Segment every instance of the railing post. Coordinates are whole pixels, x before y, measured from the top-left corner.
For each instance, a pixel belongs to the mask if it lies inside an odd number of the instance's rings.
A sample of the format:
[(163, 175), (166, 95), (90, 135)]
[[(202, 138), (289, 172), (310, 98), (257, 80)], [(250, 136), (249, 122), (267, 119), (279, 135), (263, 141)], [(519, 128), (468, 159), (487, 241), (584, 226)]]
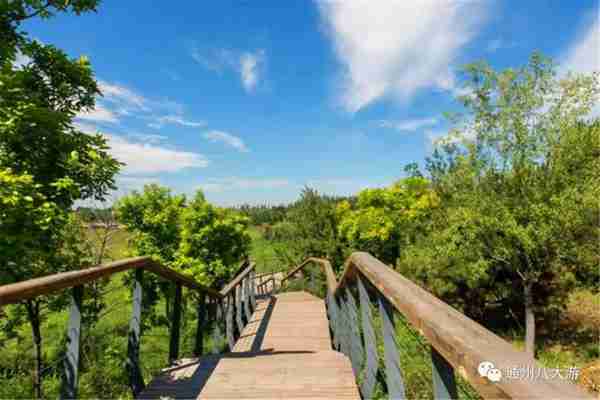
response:
[(223, 315), (222, 308), (222, 301), (216, 298), (214, 305), (214, 319), (213, 317), (214, 324), (214, 328), (212, 334), (213, 342), (213, 346), (212, 353), (215, 354), (219, 353), (222, 349), (221, 345), (222, 341), (221, 327)]
[(140, 369), (139, 358), (141, 323), (142, 295), (142, 287), (143, 269), (136, 269), (133, 294), (133, 301), (132, 314), (129, 327), (127, 356), (126, 365), (129, 377), (129, 385), (134, 398), (144, 389), (144, 383), (142, 374)]
[(238, 337), (240, 336), (243, 330), (244, 326), (242, 318), (243, 314), (241, 294), (241, 289), (240, 285), (237, 285), (235, 289), (235, 301), (236, 305), (235, 310), (235, 315), (238, 331)]
[(446, 361), (444, 357), (440, 354), (431, 346), (432, 370), (432, 375), (434, 395), (434, 399), (438, 400), (443, 399), (457, 399), (458, 397), (453, 367)]
[(255, 272), (254, 271), (250, 273), (250, 289), (251, 303), (253, 312), (256, 311), (256, 285), (257, 285)]
[(345, 290), (346, 296), (345, 306), (346, 304), (346, 310), (348, 337), (349, 355), (355, 376), (358, 376), (359, 371), (361, 370), (362, 364), (363, 349), (359, 325), (358, 312), (356, 302), (351, 291), (346, 286)]
[(83, 292), (83, 286), (75, 286), (72, 290), (72, 295), (68, 329), (67, 334), (67, 347), (66, 356), (64, 362), (64, 371), (61, 388), (60, 399), (75, 399), (77, 396), (79, 359), (81, 325), (81, 311)]
[(247, 277), (242, 280), (243, 301), (244, 315), (245, 322), (248, 323), (251, 319), (250, 301), (249, 284), (249, 278)]
[(405, 399), (405, 391), (404, 382), (401, 374), (400, 359), (398, 348), (395, 338), (394, 312), (388, 300), (380, 294), (378, 299), (379, 305), (379, 311), (382, 322), (382, 329), (384, 345), (384, 362), (386, 382), (389, 399)]
[(171, 330), (170, 335), (169, 358), (169, 364), (172, 365), (179, 357), (180, 328), (181, 314), (182, 286), (179, 282), (176, 285), (174, 305), (172, 320)]
[(235, 344), (234, 325), (234, 315), (233, 317), (234, 309), (234, 299), (233, 294), (229, 294), (227, 298), (226, 321), (226, 329), (227, 343), (230, 351), (232, 351)]
[(201, 356), (203, 352), (203, 341), (205, 324), (207, 312), (206, 296), (204, 292), (200, 292), (198, 297), (197, 312), (197, 321), (195, 341), (194, 350), (194, 356), (197, 357)]
[(363, 398), (371, 398), (375, 389), (378, 367), (377, 338), (372, 323), (371, 303), (368, 292), (362, 282), (360, 276), (357, 276), (357, 282), (359, 295), (361, 318), (361, 323), (364, 341), (365, 359), (365, 367), (363, 375), (363, 380), (360, 387)]

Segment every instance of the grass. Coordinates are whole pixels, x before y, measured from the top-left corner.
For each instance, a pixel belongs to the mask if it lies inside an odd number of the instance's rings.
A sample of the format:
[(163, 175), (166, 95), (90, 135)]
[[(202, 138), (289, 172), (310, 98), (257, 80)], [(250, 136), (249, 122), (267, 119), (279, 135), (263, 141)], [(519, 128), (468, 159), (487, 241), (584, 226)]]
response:
[[(105, 255), (108, 260), (118, 260), (130, 256), (131, 250), (129, 243), (131, 237), (131, 233), (124, 229), (117, 229), (111, 233), (110, 240), (109, 239)], [(104, 228), (87, 228), (87, 234), (88, 238), (93, 244), (96, 249), (100, 248), (102, 238), (106, 233)]]
[(250, 258), (256, 262), (256, 266), (257, 273), (276, 272), (288, 269), (290, 266), (283, 265), (278, 261), (276, 247), (272, 241), (270, 241), (264, 237), (264, 233), (261, 227), (257, 226), (250, 226), (249, 233), (252, 239), (250, 254)]
[[(80, 380), (80, 398), (130, 398), (125, 367), (129, 318), (131, 314), (131, 288), (126, 282), (127, 272), (114, 276), (105, 283), (103, 300), (106, 305), (101, 319), (92, 326), (84, 326), (82, 341)], [(580, 289), (570, 296), (566, 309), (555, 330), (539, 337), (537, 357), (544, 366), (566, 368), (572, 366), (583, 368), (579, 384), (591, 391), (600, 392), (600, 349), (598, 340), (600, 333), (600, 294)], [(3, 355), (0, 359), (0, 398), (31, 398), (33, 354), (33, 346), (28, 324), (18, 327), (16, 338), (7, 338), (6, 332), (0, 331), (0, 346)], [(401, 360), (408, 398), (431, 398), (431, 363), (425, 340), (399, 316), (395, 325)], [(45, 366), (44, 389), (47, 398), (58, 396), (61, 362), (65, 345), (64, 334), (67, 328), (68, 311), (54, 312), (45, 309), (42, 330)], [(146, 383), (168, 364), (169, 326), (161, 325), (145, 329), (141, 341), (141, 363)], [(279, 271), (288, 267), (277, 262), (277, 244), (266, 239), (260, 227), (251, 227), (251, 258), (256, 261), (259, 272)], [(191, 300), (183, 312), (181, 335), (181, 357), (191, 356), (193, 350), (196, 316)], [(131, 234), (120, 229), (113, 235), (108, 251), (108, 259), (120, 259), (129, 256), (128, 240)], [(311, 286), (293, 278), (286, 289), (311, 290)], [(315, 268), (317, 288), (314, 295), (323, 296), (325, 285), (323, 278)], [(523, 347), (521, 332), (503, 336), (519, 348)], [(468, 398), (477, 398), (466, 383), (461, 381), (461, 393)], [(163, 299), (156, 304), (155, 311), (164, 315), (165, 304)], [(378, 313), (373, 310), (375, 328), (379, 336), (380, 324)], [(205, 335), (204, 349), (211, 350), (213, 345), (209, 335)], [(376, 388), (376, 398), (383, 394), (381, 381)], [(381, 339), (378, 336), (378, 351), (382, 352)], [(379, 370), (384, 371), (383, 365), (379, 365)]]

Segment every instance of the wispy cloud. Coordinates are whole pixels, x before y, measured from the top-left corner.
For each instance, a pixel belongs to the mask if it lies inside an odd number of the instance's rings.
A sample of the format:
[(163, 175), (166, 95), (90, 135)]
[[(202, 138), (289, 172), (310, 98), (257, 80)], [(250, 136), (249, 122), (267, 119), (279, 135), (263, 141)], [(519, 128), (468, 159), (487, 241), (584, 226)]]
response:
[[(204, 155), (197, 153), (173, 149), (158, 145), (153, 139), (163, 139), (157, 135), (152, 136), (133, 133), (125, 136), (102, 132), (107, 139), (111, 154), (118, 160), (126, 164), (121, 172), (125, 175), (143, 175), (163, 173), (173, 173), (188, 168), (203, 168), (208, 166), (209, 161)], [(98, 130), (95, 126), (79, 122), (76, 126), (83, 131), (95, 134)]]
[(124, 137), (110, 134), (105, 134), (108, 140), (108, 144), (111, 148), (110, 152), (118, 160), (126, 164), (122, 172), (128, 174), (154, 174), (164, 172), (176, 172), (188, 168), (202, 168), (208, 166), (209, 162), (204, 155), (197, 153), (176, 150), (156, 145), (144, 143), (138, 143), (130, 141)]
[(143, 143), (156, 144), (160, 143), (168, 139), (167, 136), (154, 134), (134, 133), (132, 133), (127, 135), (128, 137), (141, 142)]
[(20, 68), (30, 63), (31, 62), (31, 58), (22, 54), (21, 52), (17, 52), (15, 60), (13, 64), (16, 68)]
[(99, 88), (102, 93), (105, 100), (119, 105), (125, 109), (133, 109), (146, 111), (150, 110), (147, 105), (148, 99), (133, 90), (122, 85), (107, 82), (100, 80), (98, 83)]
[(266, 60), (266, 54), (264, 49), (260, 49), (253, 51), (246, 51), (242, 52), (234, 50), (224, 49), (217, 49), (204, 53), (194, 46), (190, 51), (190, 55), (194, 60), (205, 68), (214, 72), (221, 73), (226, 70), (232, 70), (238, 74), (243, 87), (248, 92), (252, 92), (258, 85), (264, 76), (264, 68)]
[(325, 178), (311, 179), (305, 182), (303, 186), (307, 186), (317, 190), (321, 193), (336, 196), (346, 196), (353, 195), (362, 190), (369, 188), (374, 188), (388, 186), (393, 182), (395, 178), (387, 178), (373, 179), (361, 178), (329, 177)]
[(106, 122), (115, 123), (119, 121), (118, 114), (106, 108), (100, 104), (96, 104), (95, 109), (85, 112), (81, 112), (77, 114), (76, 118), (82, 120), (101, 122)]
[(205, 138), (213, 142), (220, 142), (224, 143), (229, 146), (234, 148), (241, 152), (249, 152), (248, 148), (241, 138), (232, 134), (222, 131), (217, 130), (213, 130), (205, 133), (204, 136)]
[(207, 192), (217, 193), (226, 191), (256, 189), (264, 190), (281, 188), (289, 186), (290, 184), (289, 180), (278, 178), (267, 178), (263, 179), (232, 177), (226, 178), (210, 178), (204, 183), (200, 185), (201, 189)]
[(501, 49), (505, 49), (509, 48), (514, 47), (515, 43), (499, 38), (489, 40), (486, 46), (486, 51), (492, 53), (493, 53)]
[(442, 89), (455, 94), (456, 84), (453, 71), (447, 67), (454, 62), (463, 46), (470, 41), (485, 19), (487, 2), (437, 0), (420, 0), (418, 6), (411, 2), (393, 0), (372, 2), (364, 1), (335, 1), (317, 0), (320, 13), (328, 28), (328, 33), (333, 42), (336, 53), (343, 66), (340, 99), (342, 105), (347, 111), (355, 112), (379, 99), (390, 96), (406, 101), (421, 89)]
[(379, 127), (389, 128), (404, 132), (408, 131), (413, 132), (425, 127), (433, 126), (438, 123), (438, 118), (431, 118), (413, 119), (397, 121), (383, 120), (379, 121)]
[(206, 126), (206, 121), (192, 121), (184, 119), (181, 115), (166, 115), (166, 116), (162, 116), (155, 119), (155, 121), (147, 125), (153, 128), (159, 128), (166, 124), (174, 124), (182, 126), (193, 127), (201, 127)]
[[(600, 72), (600, 22), (597, 17), (597, 11), (593, 9), (586, 17), (580, 28), (580, 31), (576, 39), (568, 48), (564, 54), (560, 58), (561, 61), (559, 69), (559, 74), (563, 76), (569, 72), (589, 74), (593, 72)], [(596, 117), (600, 116), (600, 104), (596, 104), (592, 109), (591, 116)]]
[(247, 92), (254, 90), (260, 78), (261, 73), (261, 68), (264, 63), (264, 50), (260, 50), (254, 53), (243, 53), (240, 57), (240, 72), (243, 86)]
[(589, 73), (600, 70), (600, 23), (598, 18), (590, 18), (588, 17), (580, 29), (580, 32), (577, 38), (568, 48), (561, 58), (561, 72), (565, 72), (570, 71), (580, 73)]

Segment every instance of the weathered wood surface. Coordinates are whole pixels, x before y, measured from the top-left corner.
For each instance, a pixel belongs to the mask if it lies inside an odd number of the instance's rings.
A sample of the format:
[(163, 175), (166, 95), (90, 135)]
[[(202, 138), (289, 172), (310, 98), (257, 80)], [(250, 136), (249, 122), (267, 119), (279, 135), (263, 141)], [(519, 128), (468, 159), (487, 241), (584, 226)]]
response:
[(149, 257), (135, 257), (84, 269), (60, 273), (7, 285), (0, 286), (0, 305), (15, 303), (42, 295), (48, 294), (88, 283), (120, 272), (141, 268), (152, 272), (164, 278), (192, 289), (202, 291), (212, 297), (221, 298), (220, 293), (198, 283), (194, 280), (155, 262)]
[(272, 293), (275, 289), (281, 287), (282, 282), (286, 274), (287, 273), (281, 272), (275, 272), (271, 273), (256, 274), (254, 281), (256, 286), (256, 292), (258, 296)]
[(255, 263), (251, 262), (243, 271), (239, 272), (235, 278), (230, 281), (227, 285), (220, 290), (220, 294), (224, 297), (234, 290), (237, 286), (241, 284), (243, 279), (247, 277), (255, 268)]
[(139, 397), (145, 399), (158, 399), (166, 396), (177, 399), (360, 399), (358, 390), (349, 360), (342, 354), (331, 350), (328, 322), (323, 301), (305, 292), (290, 292), (257, 301), (257, 308), (234, 348), (234, 352), (195, 359), (183, 360), (179, 366), (167, 370), (152, 382)]
[[(326, 275), (328, 296), (340, 298), (347, 287), (355, 286), (358, 277), (364, 278), (398, 312), (406, 317), (411, 325), (423, 335), (434, 349), (465, 379), (485, 398), (530, 399), (548, 399), (552, 398), (579, 399), (592, 399), (593, 397), (575, 385), (559, 378), (543, 380), (513, 379), (503, 379), (499, 382), (492, 382), (478, 374), (477, 367), (481, 361), (490, 361), (497, 368), (505, 371), (510, 368), (528, 367), (539, 371), (543, 366), (525, 353), (442, 301), (369, 254), (362, 252), (355, 252), (345, 262), (343, 272), (338, 282), (329, 262), (325, 259), (310, 257), (294, 268), (284, 277), (283, 282), (301, 272), (310, 263), (318, 264)], [(344, 336), (342, 335), (341, 339), (342, 349)]]
[(543, 368), (537, 361), (474, 321), (406, 278), (367, 253), (357, 252), (352, 254), (346, 262), (344, 271), (336, 290), (337, 294), (355, 281), (358, 274), (367, 279), (427, 340), (432, 347), (464, 378), (469, 381), (478, 392), (486, 398), (533, 399), (592, 399), (593, 397), (575, 385), (559, 378), (534, 380), (524, 379), (503, 379), (498, 382), (492, 382), (478, 375), (477, 368), (482, 361), (492, 362), (496, 368), (506, 371), (508, 368), (530, 367), (536, 370)]

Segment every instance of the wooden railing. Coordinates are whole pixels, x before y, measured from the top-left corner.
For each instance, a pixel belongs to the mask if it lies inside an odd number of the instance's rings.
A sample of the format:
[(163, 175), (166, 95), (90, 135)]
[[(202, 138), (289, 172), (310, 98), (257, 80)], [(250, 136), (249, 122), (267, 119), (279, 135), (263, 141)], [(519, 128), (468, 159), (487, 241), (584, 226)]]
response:
[[(245, 260), (240, 266), (234, 279), (220, 291), (204, 286), (192, 279), (159, 264), (148, 257), (136, 257), (81, 270), (66, 272), (7, 285), (0, 286), (0, 306), (17, 303), (40, 296), (56, 293), (67, 289), (71, 289), (71, 303), (69, 321), (67, 331), (67, 347), (64, 361), (60, 397), (64, 399), (73, 399), (77, 397), (83, 296), (84, 285), (120, 272), (134, 270), (134, 276), (132, 301), (133, 305), (129, 324), (126, 367), (129, 379), (129, 386), (134, 397), (142, 391), (145, 386), (140, 367), (140, 348), (142, 312), (142, 284), (144, 272), (150, 272), (172, 282), (175, 286), (172, 315), (168, 316), (171, 323), (168, 360), (170, 364), (179, 358), (181, 315), (182, 317), (182, 288), (184, 287), (197, 293), (197, 322), (194, 349), (195, 357), (203, 354), (204, 331), (210, 318), (213, 323), (213, 343), (219, 343), (222, 338), (222, 327), (226, 322), (227, 340), (225, 349), (213, 348), (213, 352), (231, 349), (256, 306), (253, 279), (255, 264)], [(238, 324), (233, 324), (234, 318)]]
[[(394, 318), (398, 312), (430, 345), (433, 392), (434, 399), (454, 399), (458, 397), (456, 372), (483, 398), (532, 399), (589, 399), (594, 398), (573, 384), (557, 379), (517, 379), (506, 376), (507, 371), (524, 368), (533, 371), (543, 371), (543, 367), (535, 360), (509, 343), (415, 284), (367, 253), (355, 252), (347, 260), (339, 282), (328, 260), (310, 257), (289, 272), (282, 282), (283, 287), (311, 264), (317, 264), (325, 275), (326, 289), (326, 301), (333, 339), (333, 346), (350, 358), (363, 398), (372, 398), (377, 379), (384, 381), (389, 398), (405, 398), (406, 391), (403, 379), (401, 361), (410, 362), (400, 355), (396, 341)], [(478, 369), (482, 362), (487, 362), (506, 375), (498, 381), (479, 374)], [(377, 337), (382, 338), (383, 352), (380, 358), (377, 348)], [(376, 333), (373, 322), (376, 317), (380, 334)], [(379, 371), (381, 358), (383, 370)]]

